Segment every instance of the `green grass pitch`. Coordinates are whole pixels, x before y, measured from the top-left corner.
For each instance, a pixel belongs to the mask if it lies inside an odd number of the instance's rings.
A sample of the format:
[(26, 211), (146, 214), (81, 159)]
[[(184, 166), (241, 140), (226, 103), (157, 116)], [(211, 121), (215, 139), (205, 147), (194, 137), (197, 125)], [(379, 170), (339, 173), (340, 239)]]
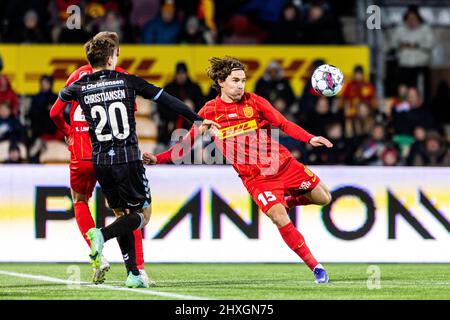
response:
[[(450, 264), (377, 264), (381, 271), (380, 288), (369, 289), (367, 283), (370, 276), (368, 269), (369, 264), (324, 264), (330, 277), (330, 282), (327, 286), (314, 284), (312, 273), (302, 264), (147, 264), (146, 270), (150, 278), (156, 282), (154, 286), (148, 289), (124, 289), (125, 272), (122, 264), (113, 264), (107, 275), (107, 279), (103, 286), (96, 286), (90, 283), (91, 269), (89, 264), (20, 264), (0, 263), (0, 299), (98, 299), (107, 300), (168, 299), (172, 300), (193, 299), (233, 299), (247, 300), (260, 299), (264, 300), (353, 299), (429, 299), (450, 300)], [(73, 282), (79, 272), (81, 283)]]

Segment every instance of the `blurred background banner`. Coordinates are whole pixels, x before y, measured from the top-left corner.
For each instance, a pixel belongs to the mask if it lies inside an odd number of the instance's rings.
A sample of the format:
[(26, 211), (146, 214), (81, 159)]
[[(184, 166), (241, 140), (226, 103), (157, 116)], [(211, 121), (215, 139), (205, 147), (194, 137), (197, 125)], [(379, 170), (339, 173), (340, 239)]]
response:
[[(211, 84), (206, 74), (209, 58), (215, 56), (221, 57), (225, 54), (236, 57), (246, 64), (248, 71), (248, 87), (253, 88), (259, 78), (263, 75), (267, 65), (273, 61), (278, 61), (284, 70), (285, 78), (291, 82), (295, 95), (300, 95), (306, 81), (310, 81), (309, 71), (314, 65), (315, 59), (321, 59), (330, 64), (339, 66), (346, 77), (350, 78), (355, 65), (360, 65), (367, 71), (366, 76), (370, 75), (370, 68), (369, 49), (365, 46), (247, 46), (243, 45), (235, 46), (170, 46), (122, 45), (119, 66), (131, 73), (139, 76), (154, 84), (163, 87), (174, 78), (174, 61), (183, 61), (189, 68), (189, 74), (192, 80), (198, 82), (204, 92), (209, 92)], [(47, 74), (53, 77), (55, 90), (62, 89), (69, 75), (79, 67), (87, 64), (83, 47), (79, 45), (66, 45), (62, 46), (46, 45), (0, 45), (0, 49), (5, 65), (4, 74), (7, 75), (16, 91), (21, 94), (32, 94), (39, 90), (39, 80), (42, 74)]]
[[(308, 240), (317, 257), (324, 262), (430, 262), (449, 263), (450, 199), (450, 168), (385, 168), (316, 166), (310, 168), (326, 182), (333, 194), (333, 202), (327, 207), (307, 206), (291, 212), (291, 218)], [(257, 209), (233, 169), (227, 166), (161, 166), (147, 169), (153, 200), (153, 215), (144, 235), (145, 262), (297, 262), (296, 258), (283, 242), (275, 226)], [(89, 250), (76, 227), (69, 190), (69, 171), (62, 165), (24, 165), (0, 167), (2, 182), (0, 186), (0, 241), (5, 244), (0, 253), (0, 262), (39, 261), (87, 261)], [(113, 219), (99, 188), (89, 202), (98, 226), (111, 223)], [(105, 256), (113, 262), (121, 262), (121, 257), (116, 242), (112, 241), (105, 246)]]

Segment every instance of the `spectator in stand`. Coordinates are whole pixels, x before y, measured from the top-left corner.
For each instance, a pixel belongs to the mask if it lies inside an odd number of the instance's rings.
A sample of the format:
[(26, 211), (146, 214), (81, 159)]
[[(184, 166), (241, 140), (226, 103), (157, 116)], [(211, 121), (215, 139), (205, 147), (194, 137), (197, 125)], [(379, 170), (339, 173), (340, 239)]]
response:
[(281, 20), (277, 22), (272, 27), (266, 42), (273, 44), (297, 44), (301, 43), (302, 35), (300, 27), (299, 12), (297, 7), (293, 3), (289, 3), (283, 8)]
[(302, 43), (307, 44), (343, 44), (344, 40), (342, 32), (342, 27), (340, 22), (330, 11), (326, 12), (323, 1), (316, 0), (308, 4), (306, 20), (301, 24), (302, 36)]
[(15, 92), (12, 88), (10, 83), (8, 79), (5, 75), (1, 74), (0, 75), (0, 103), (7, 103), (13, 115), (17, 117), (19, 114), (20, 102), (18, 97)]
[(438, 85), (436, 93), (430, 104), (430, 112), (432, 113), (436, 126), (440, 130), (444, 132), (445, 126), (450, 126), (450, 92), (448, 83), (445, 81), (441, 81)]
[[(28, 11), (33, 11), (37, 16), (37, 21), (40, 22), (38, 29), (42, 31), (44, 34), (48, 34), (47, 29), (48, 31), (49, 14), (47, 8), (48, 0), (29, 0), (25, 1), (0, 1), (0, 18), (1, 22), (0, 33), (4, 33), (4, 38), (2, 42), (12, 42), (14, 43), (23, 41), (24, 19)], [(30, 14), (29, 18), (32, 18)]]
[(38, 93), (32, 97), (29, 113), (30, 124), (33, 140), (37, 138), (41, 138), (46, 141), (49, 140), (64, 140), (64, 136), (62, 132), (58, 130), (54, 123), (50, 118), (49, 113), (51, 108), (58, 96), (53, 91), (53, 78), (48, 75), (42, 75), (40, 79), (40, 89)]
[(0, 102), (0, 142), (9, 141), (9, 143), (20, 143), (24, 141), (24, 129), (19, 120), (12, 114), (10, 106), (7, 102)]
[[(210, 0), (192, 0), (188, 1), (182, 0), (175, 0), (176, 7), (179, 9), (179, 16), (182, 21), (188, 21), (190, 17), (195, 17), (198, 21), (200, 26), (202, 26), (202, 31), (203, 35), (206, 39), (206, 43), (216, 43), (218, 34), (217, 23), (216, 25), (215, 16), (217, 15), (222, 17), (228, 15), (224, 10), (220, 11), (216, 11), (216, 3), (223, 3), (226, 1)], [(230, 0), (225, 2), (229, 5), (232, 1)]]
[[(432, 50), (435, 42), (433, 32), (429, 25), (425, 24), (423, 19), (420, 14), (416, 5), (411, 5), (404, 15), (403, 19), (404, 23), (398, 26), (394, 31), (392, 37), (392, 47), (397, 51), (400, 81), (410, 86), (417, 87), (425, 99), (428, 100), (430, 71), (430, 67), (432, 55)], [(419, 82), (419, 77), (423, 78), (422, 82)]]
[[(182, 100), (196, 112), (202, 107), (205, 101), (205, 98), (199, 85), (191, 80), (188, 74), (187, 66), (183, 61), (176, 64), (174, 80), (166, 85), (164, 89), (166, 92)], [(158, 132), (158, 142), (167, 145), (169, 144), (171, 136), (173, 130), (180, 128), (189, 129), (192, 124), (188, 122), (181, 116), (177, 115), (170, 111), (167, 107), (158, 105), (157, 109), (160, 117)]]
[(435, 131), (429, 131), (424, 142), (414, 155), (412, 155), (412, 164), (415, 166), (450, 166), (450, 155), (448, 143)]
[(381, 157), (381, 164), (384, 166), (397, 166), (402, 164), (398, 150), (394, 147), (390, 146), (391, 147), (388, 147), (382, 152)]
[(10, 143), (10, 145), (8, 151), (8, 158), (2, 163), (7, 164), (19, 164), (24, 163), (24, 159), (22, 159), (19, 146), (15, 143)]
[(394, 105), (391, 113), (393, 130), (395, 135), (403, 135), (412, 136), (415, 127), (420, 126), (424, 127), (426, 129), (431, 129), (433, 126), (433, 120), (430, 114), (426, 109), (425, 105), (416, 88), (413, 87), (408, 89), (407, 97), (405, 101), (398, 104)]
[(162, 6), (159, 15), (155, 18), (147, 23), (144, 27), (142, 34), (142, 39), (143, 43), (148, 44), (173, 44), (177, 43), (181, 29), (181, 26), (176, 17), (176, 9), (174, 3), (171, 1), (166, 1)]
[(28, 142), (29, 156), (29, 161), (33, 163), (38, 163), (40, 154), (43, 150), (45, 142), (53, 140), (64, 141), (64, 135), (62, 131), (58, 130), (54, 123), (49, 116), (50, 110), (53, 104), (57, 100), (57, 95), (52, 91), (53, 87), (53, 77), (46, 75), (42, 75), (40, 79), (40, 91), (32, 97), (31, 104), (28, 116), (30, 122), (30, 130)]
[(328, 125), (326, 129), (327, 134), (326, 135), (330, 140), (333, 144), (333, 148), (315, 148), (310, 152), (309, 159), (310, 163), (314, 164), (333, 165), (350, 165), (352, 162), (352, 156), (354, 147), (352, 139), (345, 138), (343, 134), (342, 126), (339, 122), (335, 122)]
[(400, 83), (397, 87), (397, 96), (393, 98), (391, 103), (387, 105), (387, 110), (385, 110), (386, 114), (389, 116), (391, 116), (392, 111), (394, 107), (394, 106), (398, 106), (401, 104), (407, 104), (406, 100), (408, 92), (408, 87), (405, 83)]
[(130, 22), (138, 29), (142, 30), (147, 22), (155, 19), (158, 14), (160, 10), (160, 0), (132, 0), (132, 7), (130, 15)]
[(243, 15), (234, 15), (223, 27), (223, 35), (222, 42), (225, 44), (258, 44), (263, 43), (266, 37), (264, 30), (255, 24), (247, 17)]
[(199, 20), (194, 16), (192, 16), (187, 19), (184, 30), (179, 39), (179, 43), (184, 44), (202, 44), (213, 43), (213, 40), (206, 30), (202, 30), (202, 25), (201, 27)]
[(21, 29), (17, 33), (17, 42), (24, 43), (47, 43), (51, 42), (50, 37), (46, 29), (40, 25), (39, 17), (36, 11), (32, 10), (28, 10), (25, 14), (23, 20), (23, 25)]
[(303, 126), (303, 128), (309, 132), (313, 132), (319, 136), (326, 136), (326, 129), (331, 123), (335, 123), (339, 121), (338, 117), (331, 112), (330, 104), (330, 100), (325, 97), (319, 97), (316, 104), (314, 111), (309, 114)]
[(255, 88), (255, 93), (265, 98), (281, 112), (286, 113), (290, 112), (291, 107), (295, 100), (295, 96), (288, 80), (284, 76), (284, 70), (278, 61), (272, 61), (266, 68), (264, 74), (257, 82)]
[(105, 15), (101, 18), (98, 27), (98, 32), (105, 31), (115, 32), (119, 36), (119, 40), (122, 42), (123, 36), (122, 28), (123, 22), (122, 18), (116, 12), (112, 10), (108, 10)]
[(338, 99), (337, 106), (343, 111), (345, 122), (345, 135), (352, 138), (355, 134), (354, 129), (354, 121), (357, 111), (357, 107), (360, 102), (364, 102), (372, 109), (376, 109), (378, 104), (374, 86), (369, 82), (364, 79), (364, 70), (362, 66), (356, 65), (353, 71), (352, 79), (344, 85), (342, 96)]
[(352, 130), (353, 130), (353, 135), (357, 141), (359, 141), (370, 135), (374, 128), (376, 120), (375, 114), (373, 109), (365, 102), (361, 102), (357, 104), (357, 108), (355, 118), (354, 118)]
[(410, 147), (408, 151), (408, 155), (406, 157), (406, 164), (409, 166), (413, 165), (414, 160), (417, 155), (425, 150), (425, 141), (427, 134), (426, 130), (422, 127), (418, 126), (414, 128), (414, 141), (413, 143)]
[(310, 114), (314, 112), (318, 99), (320, 95), (313, 89), (310, 80), (315, 69), (326, 62), (321, 59), (317, 59), (313, 61), (308, 70), (308, 74), (305, 78), (303, 90), (302, 94), (300, 95), (299, 104), (299, 109), (297, 115), (296, 113), (296, 118), (299, 119), (298, 122), (301, 126), (307, 126), (307, 119)]
[(359, 165), (381, 165), (382, 154), (386, 148), (386, 144), (385, 129), (382, 124), (375, 124), (370, 136), (366, 137), (360, 145), (356, 149), (354, 156), (354, 164)]

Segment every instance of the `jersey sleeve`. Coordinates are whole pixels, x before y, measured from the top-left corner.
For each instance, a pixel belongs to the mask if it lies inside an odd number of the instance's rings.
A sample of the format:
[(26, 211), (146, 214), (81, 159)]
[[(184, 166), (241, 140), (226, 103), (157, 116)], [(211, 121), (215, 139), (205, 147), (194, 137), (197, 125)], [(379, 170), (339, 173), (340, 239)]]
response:
[[(189, 153), (192, 148), (197, 137), (201, 135), (200, 128), (199, 130), (197, 126), (193, 125), (190, 130), (183, 138), (183, 139), (164, 152), (156, 155), (157, 160), (157, 164), (175, 162), (183, 158), (187, 154)], [(204, 116), (203, 108), (199, 111), (199, 115)]]
[(50, 117), (53, 121), (57, 127), (57, 128), (63, 132), (66, 137), (70, 134), (70, 127), (67, 123), (64, 118), (63, 112), (66, 106), (67, 106), (67, 102), (62, 101), (59, 97), (55, 102), (50, 111)]
[(288, 135), (293, 138), (299, 141), (305, 142), (309, 142), (314, 136), (299, 126), (292, 122), (288, 120), (277, 110), (265, 99), (259, 96), (255, 95), (256, 100), (258, 105), (258, 109), (261, 113), (264, 119), (274, 126), (279, 128)]
[(68, 103), (72, 101), (78, 101), (76, 89), (76, 85), (74, 84), (72, 84), (68, 86), (63, 88), (59, 93), (59, 99), (60, 99), (64, 102)]
[(141, 96), (146, 99), (153, 100), (155, 100), (159, 98), (163, 91), (163, 89), (154, 85), (149, 83), (143, 79), (134, 75), (128, 75), (128, 79), (136, 92), (136, 94)]
[(196, 121), (203, 121), (203, 118), (191, 110), (187, 105), (177, 98), (167, 93), (161, 88), (149, 83), (143, 79), (135, 76), (130, 76), (131, 83), (136, 91), (136, 95), (137, 94), (147, 99), (150, 99), (157, 102), (162, 104), (170, 108), (177, 113), (181, 115), (186, 119), (193, 123)]

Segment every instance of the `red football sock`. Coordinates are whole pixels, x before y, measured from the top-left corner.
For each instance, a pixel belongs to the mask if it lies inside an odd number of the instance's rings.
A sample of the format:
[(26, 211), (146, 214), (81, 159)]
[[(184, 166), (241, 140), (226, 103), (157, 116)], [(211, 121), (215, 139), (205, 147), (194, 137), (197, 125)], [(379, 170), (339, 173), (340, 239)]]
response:
[(78, 225), (80, 231), (83, 237), (87, 243), (90, 248), (90, 242), (87, 238), (86, 234), (88, 230), (95, 227), (95, 224), (90, 211), (87, 203), (85, 202), (78, 202), (74, 204), (74, 209), (76, 221)]
[(133, 231), (135, 240), (135, 247), (136, 263), (137, 267), (140, 271), (144, 269), (144, 261), (143, 250), (142, 237), (142, 233), (141, 229), (137, 229)]
[(308, 267), (312, 270), (316, 267), (318, 263), (310, 251), (302, 235), (290, 221), (288, 224), (278, 229), (283, 239), (290, 248), (306, 263)]
[(302, 206), (312, 204), (311, 200), (304, 196), (300, 195), (296, 196), (290, 196), (286, 198), (286, 202), (289, 208), (291, 208), (295, 206)]

